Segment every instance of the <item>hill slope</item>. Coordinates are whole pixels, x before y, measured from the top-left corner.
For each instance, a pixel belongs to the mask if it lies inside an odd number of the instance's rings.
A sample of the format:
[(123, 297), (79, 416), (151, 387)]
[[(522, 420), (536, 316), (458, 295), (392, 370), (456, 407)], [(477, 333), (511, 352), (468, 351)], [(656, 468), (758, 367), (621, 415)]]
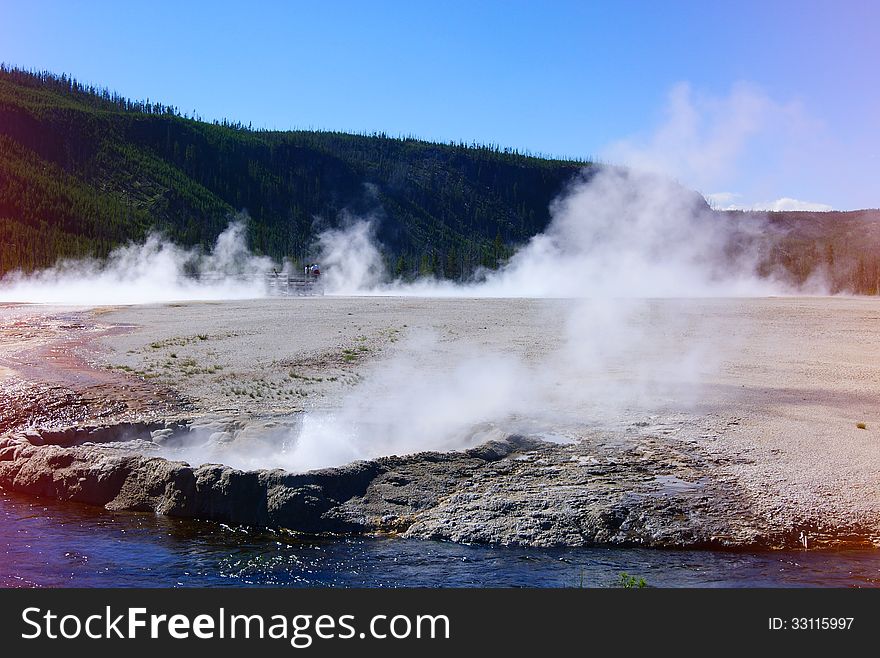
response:
[(322, 132), (264, 132), (231, 125), (210, 124), (179, 116), (173, 108), (151, 103), (134, 103), (101, 90), (88, 89), (68, 78), (3, 69), (0, 78), (0, 238), (6, 247), (0, 257), (0, 273), (16, 267), (30, 269), (51, 264), (58, 256), (104, 255), (113, 246), (158, 228), (185, 245), (210, 244), (236, 211), (248, 211), (251, 246), (268, 255), (304, 258), (317, 230), (337, 223), (344, 212), (374, 215), (387, 257), (403, 270), (428, 269), (455, 277), (479, 264), (492, 265), (506, 254), (506, 245), (522, 242), (547, 226), (549, 202), (585, 163), (539, 159), (488, 147), (434, 144), (416, 140)]

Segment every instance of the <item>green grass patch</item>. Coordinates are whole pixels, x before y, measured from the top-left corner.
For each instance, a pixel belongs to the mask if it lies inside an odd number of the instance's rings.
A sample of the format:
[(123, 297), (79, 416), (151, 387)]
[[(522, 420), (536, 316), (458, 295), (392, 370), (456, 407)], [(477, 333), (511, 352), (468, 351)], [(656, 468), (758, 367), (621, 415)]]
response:
[(623, 571), (619, 576), (618, 581), (618, 586), (624, 588), (643, 588), (647, 587), (647, 583), (643, 578), (630, 575)]

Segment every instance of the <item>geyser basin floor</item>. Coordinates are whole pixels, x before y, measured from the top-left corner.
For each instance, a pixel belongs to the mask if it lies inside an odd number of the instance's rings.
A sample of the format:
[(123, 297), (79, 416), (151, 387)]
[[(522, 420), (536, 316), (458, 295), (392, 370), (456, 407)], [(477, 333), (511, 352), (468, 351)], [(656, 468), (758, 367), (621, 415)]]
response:
[[(7, 401), (4, 424), (10, 430), (29, 424), (35, 416), (14, 413), (18, 392), (39, 386), (45, 408), (82, 410), (79, 400), (87, 397), (93, 405), (68, 418), (92, 424), (137, 416), (261, 425), (300, 410), (333, 410), (407, 348), (415, 366), (403, 373), (442, 378), (444, 369), (481, 351), (503, 351), (541, 375), (566, 362), (553, 356), (573, 344), (597, 352), (592, 359), (574, 364), (584, 370), (581, 380), (560, 379), (560, 388), (590, 392), (565, 409), (564, 425), (588, 427), (606, 455), (565, 444), (542, 448), (542, 454), (512, 456), (502, 469), (481, 470), (479, 480), (463, 474), (452, 483), (458, 494), (431, 509), (417, 535), (469, 540), (467, 526), (482, 526), (490, 513), (497, 522), (491, 541), (530, 543), (516, 522), (527, 517), (523, 510), (576, 518), (589, 506), (597, 480), (621, 487), (637, 475), (651, 494), (637, 506), (609, 507), (605, 527), (640, 523), (653, 533), (694, 526), (695, 515), (725, 515), (746, 543), (796, 544), (803, 532), (809, 547), (876, 542), (880, 525), (880, 453), (878, 449), (880, 358), (876, 335), (880, 311), (873, 300), (816, 298), (652, 301), (614, 309), (588, 309), (584, 323), (572, 323), (566, 300), (500, 300), (365, 298), (325, 298), (135, 307), (78, 315), (78, 323), (59, 322), (47, 338), (18, 311), (14, 327), (4, 325), (3, 391)], [(48, 343), (78, 337), (72, 345), (84, 360), (108, 366), (119, 385), (157, 392), (155, 408), (101, 409), (101, 397), (89, 397), (90, 385), (60, 377), (71, 396), (59, 398), (48, 367), (40, 375), (45, 381), (30, 381), (21, 335)], [(525, 391), (538, 397), (554, 387), (536, 376), (526, 380)], [(425, 349), (410, 350), (407, 342), (425, 330), (435, 334)], [(94, 344), (82, 339), (96, 325), (131, 327), (123, 332), (96, 332)], [(159, 392), (177, 391), (175, 409)], [(664, 501), (660, 517), (650, 517), (655, 501)], [(395, 380), (379, 380), (393, 397)], [(36, 417), (37, 424), (49, 422), (51, 414)], [(670, 526), (650, 528), (656, 518)]]

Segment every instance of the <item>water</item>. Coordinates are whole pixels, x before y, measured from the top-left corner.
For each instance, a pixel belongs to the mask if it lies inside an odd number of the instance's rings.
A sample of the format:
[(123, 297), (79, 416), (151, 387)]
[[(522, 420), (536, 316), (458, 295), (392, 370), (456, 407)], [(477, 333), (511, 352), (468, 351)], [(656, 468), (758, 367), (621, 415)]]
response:
[(642, 577), (652, 586), (758, 587), (763, 586), (877, 586), (880, 582), (880, 551), (812, 552), (767, 552), (761, 553), (592, 548), (588, 549), (538, 549), (502, 548), (395, 539), (302, 539), (284, 533), (253, 531), (216, 524), (135, 513), (117, 513), (83, 505), (34, 499), (0, 491), (0, 586), (152, 587), (173, 586), (500, 587), (602, 587), (615, 585), (622, 571)]

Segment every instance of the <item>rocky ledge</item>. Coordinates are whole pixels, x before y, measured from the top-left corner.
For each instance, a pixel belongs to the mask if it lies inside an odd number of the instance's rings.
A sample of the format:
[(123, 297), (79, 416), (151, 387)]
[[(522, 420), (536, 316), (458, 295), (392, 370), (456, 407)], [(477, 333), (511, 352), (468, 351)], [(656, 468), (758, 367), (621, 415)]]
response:
[(598, 439), (563, 445), (515, 435), (462, 452), (422, 453), (400, 457), (386, 457), (300, 474), (276, 470), (241, 471), (222, 465), (193, 466), (149, 454), (156, 448), (150, 437), (187, 430), (133, 423), (113, 426), (12, 434), (0, 439), (0, 487), (30, 495), (82, 502), (116, 510), (131, 510), (309, 533), (395, 533), (403, 536), (464, 542), (542, 546), (631, 545), (662, 547), (787, 547), (800, 545), (804, 532), (825, 545), (869, 544), (862, 527), (824, 532), (808, 519), (775, 524), (756, 519), (732, 482), (705, 479), (707, 460), (665, 439), (642, 435), (627, 446), (608, 445)]

